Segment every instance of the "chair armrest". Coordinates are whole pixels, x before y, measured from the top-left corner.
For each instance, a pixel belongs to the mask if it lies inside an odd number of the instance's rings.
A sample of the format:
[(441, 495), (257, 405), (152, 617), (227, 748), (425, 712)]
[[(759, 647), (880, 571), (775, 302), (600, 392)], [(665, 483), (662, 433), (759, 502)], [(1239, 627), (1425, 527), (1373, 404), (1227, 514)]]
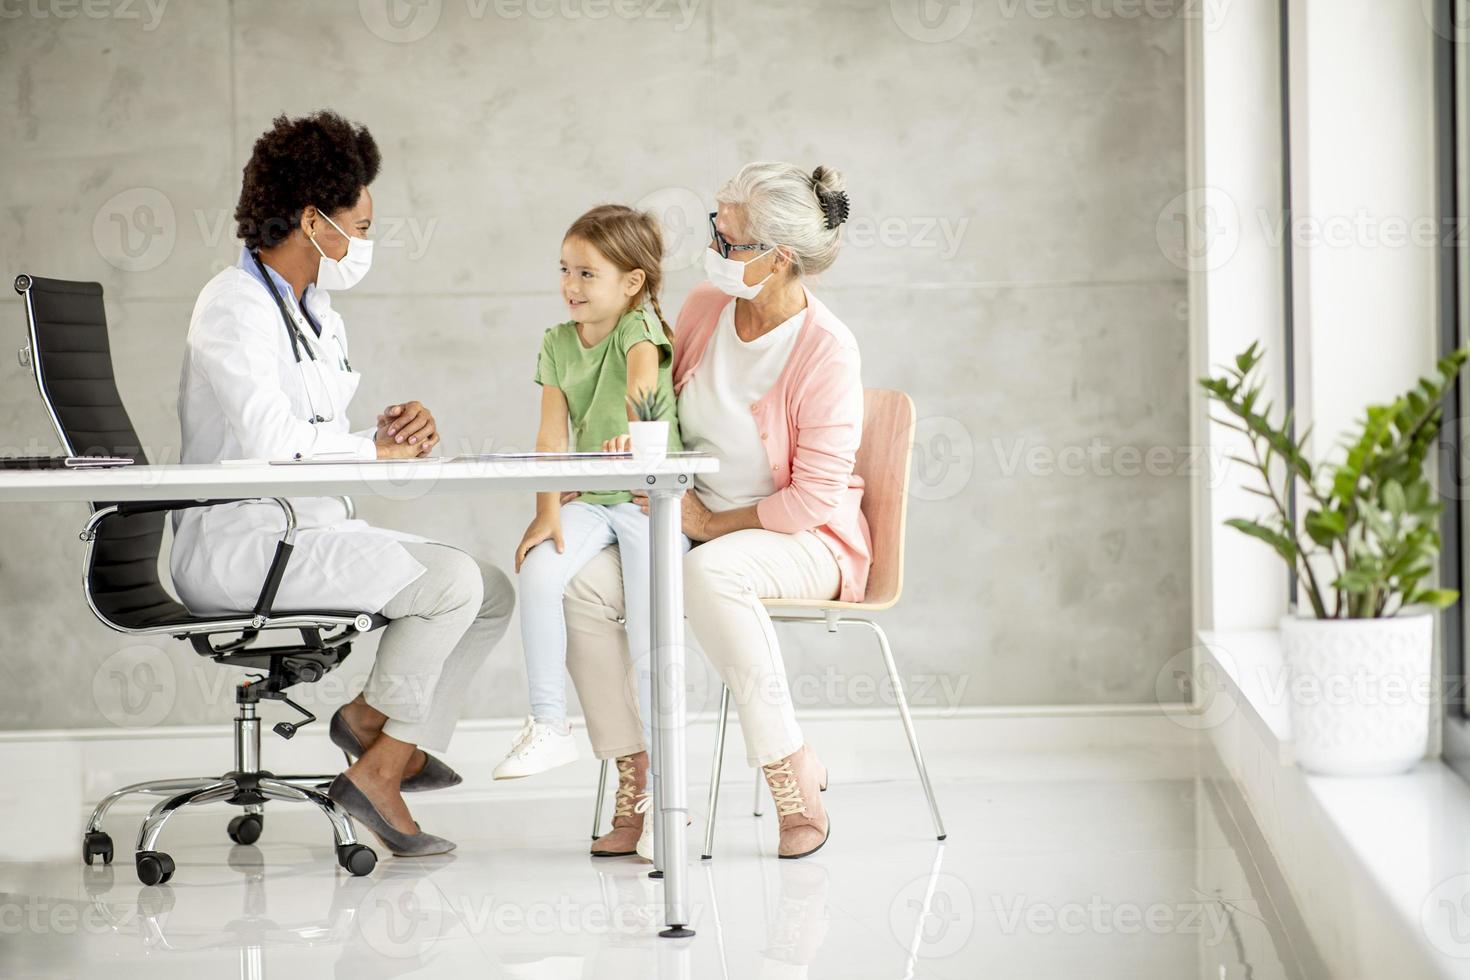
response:
[(280, 540), (252, 614), (252, 624), (257, 630), (269, 620), (276, 595), (285, 573), (294, 544), (297, 522), (294, 508), (286, 498), (273, 497), (269, 498), (236, 498), (220, 500), (171, 501), (142, 501), (113, 504), (95, 511), (80, 534), (81, 540), (88, 542), (94, 541), (98, 526), (112, 517), (134, 515), (209, 506), (246, 500), (275, 503), (282, 511), (286, 521), (286, 528)]
[(112, 504), (95, 511), (79, 535), (82, 541), (91, 541), (97, 527), (107, 519), (116, 516), (128, 516), (214, 506), (223, 504), (239, 502), (243, 500), (262, 501), (276, 498), (234, 498), (187, 500), (131, 501)]
[(120, 516), (130, 516), (138, 514), (206, 507), (235, 502), (239, 498), (225, 498), (221, 499), (185, 500), (139, 501), (123, 502), (113, 505)]

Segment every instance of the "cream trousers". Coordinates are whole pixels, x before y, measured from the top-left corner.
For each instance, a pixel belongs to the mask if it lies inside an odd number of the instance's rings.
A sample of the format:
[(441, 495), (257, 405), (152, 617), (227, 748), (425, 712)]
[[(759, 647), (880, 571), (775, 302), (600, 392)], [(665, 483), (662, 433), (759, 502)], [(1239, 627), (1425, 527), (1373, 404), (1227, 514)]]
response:
[(490, 651), (506, 631), (514, 605), (515, 592), (507, 576), (496, 567), (449, 546), (432, 543), (404, 543), (405, 547), (426, 571), (390, 599), (381, 612), (391, 620), (384, 629), (363, 693), (366, 702), (389, 717), (383, 730), (393, 738), (437, 752), (447, 748), (471, 682)]
[[(812, 532), (789, 534), (747, 528), (695, 546), (684, 558), (684, 593), (687, 619), (699, 645), (730, 691), (738, 710), (750, 766), (766, 765), (794, 753), (802, 744), (775, 629), (760, 599), (767, 598), (833, 599), (838, 593), (840, 572), (833, 554)], [(624, 596), (617, 550), (605, 548), (570, 582), (565, 595), (569, 669), (583, 708), (595, 756), (604, 759), (634, 754), (645, 748), (623, 626)]]

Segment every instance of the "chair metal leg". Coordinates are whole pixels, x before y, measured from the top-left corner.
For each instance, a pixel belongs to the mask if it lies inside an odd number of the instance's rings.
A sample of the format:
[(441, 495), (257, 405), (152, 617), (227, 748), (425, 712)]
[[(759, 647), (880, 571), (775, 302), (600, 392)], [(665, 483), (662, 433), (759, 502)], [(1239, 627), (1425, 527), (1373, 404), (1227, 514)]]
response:
[(608, 759), (602, 759), (601, 764), (595, 802), (591, 838), (595, 842), (600, 836), (600, 825), (602, 810), (605, 798), (605, 793), (608, 774)]
[(118, 789), (104, 797), (96, 806), (87, 824), (85, 833), (100, 831), (104, 817), (113, 805), (127, 795), (140, 794), (155, 794), (172, 796), (185, 792), (213, 785), (220, 781), (219, 776), (193, 778), (160, 780), (138, 783)]
[(316, 774), (290, 775), (277, 774), (272, 777), (277, 781), (307, 788), (319, 789), (330, 785), (336, 774)]
[(140, 828), (137, 851), (155, 851), (157, 841), (164, 827), (173, 814), (183, 807), (201, 805), (229, 798), (236, 792), (236, 784), (231, 780), (217, 780), (212, 783), (174, 796), (155, 805)]
[(878, 623), (867, 619), (844, 619), (840, 622), (865, 625), (873, 631), (879, 643), (890, 680), (893, 685), (898, 709), (925, 794), (927, 799), (938, 840), (943, 841), (947, 836), (936, 800), (900, 678), (886, 633)]
[(702, 859), (707, 860), (712, 859), (712, 852), (727, 727), (730, 692), (728, 687), (722, 685), (716, 740), (707, 807), (707, 822)]
[(319, 809), (332, 825), (336, 846), (357, 844), (351, 821), (346, 812), (325, 793), (313, 788), (299, 786), (272, 778), (259, 779), (259, 789), (269, 799), (312, 803)]

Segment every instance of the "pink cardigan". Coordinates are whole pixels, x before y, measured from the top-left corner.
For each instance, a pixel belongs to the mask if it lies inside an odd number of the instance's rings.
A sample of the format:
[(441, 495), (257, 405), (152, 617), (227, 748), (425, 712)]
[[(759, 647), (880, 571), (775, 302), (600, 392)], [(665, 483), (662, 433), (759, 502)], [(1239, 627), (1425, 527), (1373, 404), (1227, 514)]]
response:
[[(760, 501), (756, 510), (763, 528), (784, 533), (813, 530), (835, 554), (840, 572), (839, 601), (862, 601), (871, 562), (871, 540), (866, 520), (860, 508), (864, 481), (853, 472), (865, 412), (858, 346), (848, 328), (807, 290), (807, 310), (789, 360), (772, 389), (751, 405), (770, 461), (776, 492)], [(674, 343), (673, 382), (677, 395), (698, 368), (724, 307), (734, 300), (708, 283), (700, 283), (688, 296), (677, 318)]]

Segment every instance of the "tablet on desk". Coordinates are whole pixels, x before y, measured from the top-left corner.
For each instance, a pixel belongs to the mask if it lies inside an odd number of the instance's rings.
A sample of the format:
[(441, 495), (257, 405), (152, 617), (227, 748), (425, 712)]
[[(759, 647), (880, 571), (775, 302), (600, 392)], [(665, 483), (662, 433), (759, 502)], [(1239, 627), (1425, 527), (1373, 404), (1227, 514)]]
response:
[(500, 452), (461, 454), (450, 458), (455, 461), (484, 461), (488, 462), (503, 461), (570, 461), (594, 459), (624, 459), (631, 458), (631, 452), (609, 452), (592, 451), (588, 452)]
[(421, 457), (390, 459), (366, 459), (354, 456), (316, 456), (282, 460), (268, 460), (269, 465), (276, 466), (319, 465), (375, 465), (397, 463), (444, 463), (444, 457)]
[(0, 457), (0, 469), (25, 470), (81, 469), (116, 467), (130, 465), (136, 461), (128, 457), (94, 455), (96, 456), (40, 456)]
[[(631, 459), (633, 455), (630, 451), (612, 452), (591, 451), (579, 452), (509, 452), (470, 454), (462, 454), (450, 458), (455, 461), (524, 461), (528, 460), (573, 461), (594, 459), (623, 460)], [(665, 458), (678, 458), (705, 455), (698, 451), (675, 451), (665, 453)]]

